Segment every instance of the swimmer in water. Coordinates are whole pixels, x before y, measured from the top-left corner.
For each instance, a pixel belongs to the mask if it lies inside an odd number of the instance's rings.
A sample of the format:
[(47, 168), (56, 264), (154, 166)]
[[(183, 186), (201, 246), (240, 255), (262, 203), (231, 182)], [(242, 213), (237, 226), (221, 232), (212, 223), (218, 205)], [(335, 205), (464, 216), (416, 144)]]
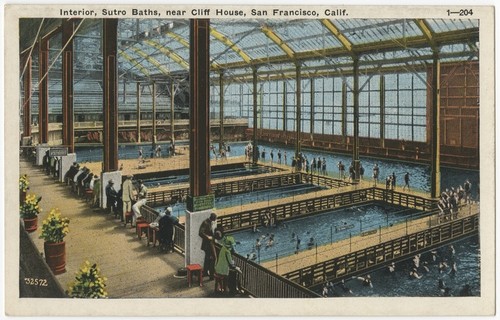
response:
[(432, 260), (435, 262), (437, 259), (437, 251), (433, 250), (432, 252), (431, 250)]
[(352, 277), (354, 278), (362, 281), (363, 286), (368, 287), (368, 286), (372, 288), (373, 288), (373, 285), (371, 280), (371, 276), (369, 274), (364, 277)]
[(343, 290), (344, 293), (348, 293), (352, 294), (353, 293), (352, 290), (347, 287), (344, 280), (343, 280), (339, 283), (339, 287)]
[(390, 274), (394, 274), (395, 270), (395, 263), (393, 262), (388, 266), (388, 270)]
[(455, 276), (457, 272), (458, 271), (456, 262), (453, 262), (450, 272), (448, 273), (452, 278), (455, 277)]
[(445, 260), (443, 260), (439, 263), (438, 270), (439, 268), (439, 273), (441, 273), (445, 272), (448, 267), (448, 265)]
[(422, 267), (427, 274), (429, 271), (430, 271), (428, 267), (428, 262), (426, 261), (424, 261)]
[(252, 232), (255, 233), (259, 232), (261, 231), (257, 228), (257, 224), (253, 224), (252, 227)]
[(256, 245), (255, 246), (256, 248), (260, 248), (261, 246), (261, 241), (258, 237), (256, 240)]
[(314, 239), (312, 236), (309, 240), (308, 245), (308, 247), (310, 247), (314, 246)]
[(409, 275), (411, 279), (421, 279), (422, 277), (422, 275), (419, 275), (416, 268), (414, 268), (410, 271)]
[(438, 288), (441, 293), (444, 293), (446, 288), (444, 281), (441, 279), (439, 279), (438, 282)]

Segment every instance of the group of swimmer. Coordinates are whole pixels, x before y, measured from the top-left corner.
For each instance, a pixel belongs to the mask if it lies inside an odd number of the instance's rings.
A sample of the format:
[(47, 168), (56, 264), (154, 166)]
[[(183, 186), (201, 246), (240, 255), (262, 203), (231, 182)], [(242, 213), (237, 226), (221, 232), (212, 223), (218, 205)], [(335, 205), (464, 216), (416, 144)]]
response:
[(472, 203), (471, 191), (472, 187), (471, 182), (467, 179), (464, 184), (457, 187), (453, 187), (442, 192), (438, 203), (438, 207), (440, 211), (440, 221), (445, 220), (449, 220), (452, 218), (456, 218), (458, 211), (459, 206), (464, 202), (465, 204)]
[[(386, 268), (387, 273), (394, 277), (400, 267), (402, 272), (407, 273), (410, 280), (419, 280), (427, 276), (432, 277), (432, 274), (438, 274), (436, 295), (445, 297), (452, 296), (473, 296), (471, 284), (466, 283), (459, 288), (453, 288), (445, 283), (446, 278), (450, 279), (452, 283), (456, 276), (458, 271), (457, 262), (455, 255), (456, 251), (453, 245), (449, 245), (439, 250), (433, 250), (428, 253), (424, 259), (422, 255), (418, 254), (405, 263), (399, 264), (396, 266), (395, 262), (391, 262)], [(321, 295), (324, 297), (329, 297), (341, 295), (353, 295), (353, 290), (347, 284), (345, 279), (337, 283), (328, 282), (323, 285)], [(373, 283), (370, 273), (363, 276), (354, 276), (347, 280), (357, 280), (361, 281), (363, 287), (373, 288)], [(340, 293), (335, 289), (340, 288)]]

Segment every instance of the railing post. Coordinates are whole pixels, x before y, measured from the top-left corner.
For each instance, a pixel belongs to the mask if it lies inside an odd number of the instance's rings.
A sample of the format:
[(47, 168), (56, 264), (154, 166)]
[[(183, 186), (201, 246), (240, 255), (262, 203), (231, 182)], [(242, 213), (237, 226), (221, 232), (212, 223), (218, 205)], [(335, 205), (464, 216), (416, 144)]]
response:
[(318, 262), (318, 248), (317, 243), (315, 243), (316, 257), (316, 265)]
[(333, 226), (331, 226), (330, 229), (331, 243), (332, 245), (333, 243)]
[(351, 231), (349, 235), (349, 239), (350, 251), (349, 252), (353, 251), (352, 250), (352, 235)]
[(278, 253), (276, 253), (276, 261), (275, 259), (276, 263), (275, 261), (276, 265), (276, 273), (278, 273)]
[(381, 227), (379, 224), (379, 243), (381, 243), (382, 242), (381, 237)]
[(408, 235), (408, 218), (405, 219), (406, 229), (406, 235)]

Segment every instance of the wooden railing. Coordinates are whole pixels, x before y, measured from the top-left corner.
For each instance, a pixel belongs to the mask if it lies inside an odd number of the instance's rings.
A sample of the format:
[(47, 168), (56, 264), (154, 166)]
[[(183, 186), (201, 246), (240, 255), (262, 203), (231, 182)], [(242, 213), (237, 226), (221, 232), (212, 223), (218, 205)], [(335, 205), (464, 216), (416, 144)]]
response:
[(370, 201), (369, 195), (374, 192), (370, 189), (360, 189), (331, 195), (308, 199), (295, 201), (268, 207), (249, 210), (219, 217), (217, 222), (227, 231), (233, 231), (252, 227), (254, 224), (258, 226), (262, 224), (262, 221), (272, 219), (276, 221), (282, 221), (298, 217), (302, 217), (311, 215), (341, 207), (364, 203)]
[(343, 180), (337, 179), (328, 176), (313, 174), (309, 174), (301, 172), (301, 179), (302, 183), (310, 183), (315, 184), (319, 186), (330, 188), (337, 188), (352, 185), (352, 183), (347, 182)]
[[(212, 189), (216, 197), (220, 196), (233, 195), (246, 192), (262, 190), (283, 186), (299, 184), (301, 181), (299, 173), (291, 173), (282, 175), (262, 177), (258, 178), (244, 179), (234, 181), (212, 184)], [(147, 197), (148, 199), (148, 204), (152, 206), (168, 205), (178, 202), (183, 202), (186, 198), (189, 192), (189, 187), (182, 188), (153, 192), (149, 192)]]
[(425, 230), (403, 236), (399, 238), (368, 247), (354, 252), (290, 272), (283, 275), (286, 278), (306, 287), (314, 287), (329, 281), (339, 281), (346, 278), (368, 272), (373, 269), (378, 268), (392, 261), (401, 260), (457, 240), (477, 233), (479, 228), (479, 212), (469, 216), (456, 220), (434, 226)]
[(437, 208), (437, 200), (435, 200), (418, 196), (395, 191), (378, 188), (372, 188), (371, 195), (374, 200), (379, 200), (396, 205), (414, 208), (424, 210), (431, 210)]

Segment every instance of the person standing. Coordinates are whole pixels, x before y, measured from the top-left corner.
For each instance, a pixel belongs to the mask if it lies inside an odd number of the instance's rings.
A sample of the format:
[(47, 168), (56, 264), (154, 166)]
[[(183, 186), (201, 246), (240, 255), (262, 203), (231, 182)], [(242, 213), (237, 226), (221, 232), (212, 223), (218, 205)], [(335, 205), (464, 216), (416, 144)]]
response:
[(109, 212), (108, 213), (114, 214), (114, 212), (118, 209), (116, 208), (117, 202), (118, 194), (116, 190), (114, 188), (114, 182), (111, 178), (111, 180), (109, 180), (108, 184), (105, 189), (107, 200), (107, 206), (106, 206)]
[(396, 176), (394, 172), (393, 172), (391, 176), (391, 189), (394, 190), (396, 189)]
[(100, 203), (100, 201), (101, 183), (100, 178), (96, 175), (94, 175), (93, 194), (93, 199), (92, 206), (95, 207), (99, 207)]
[(142, 180), (140, 180), (138, 181), (139, 185), (139, 191), (138, 196), (141, 198), (147, 198), (148, 190), (146, 186), (144, 184)]
[(159, 222), (159, 236), (161, 247), (164, 250), (168, 252), (173, 252), (174, 246), (173, 248), (174, 225), (181, 226), (177, 217), (172, 216), (172, 207), (167, 207), (166, 211), (164, 216), (160, 218)]
[(270, 155), (271, 159), (271, 167), (273, 165), (274, 155), (274, 149), (271, 149)]
[(146, 198), (142, 198), (140, 197), (138, 201), (132, 206), (133, 215), (132, 222), (132, 227), (135, 227), (138, 218), (142, 217), (141, 211), (141, 207), (146, 204), (147, 200)]
[(287, 162), (287, 153), (288, 152), (284, 151), (284, 163), (286, 166)]
[(341, 162), (343, 161), (339, 161), (338, 164), (339, 174), (339, 178), (343, 180), (345, 177), (345, 167), (343, 163)]
[(199, 235), (202, 239), (202, 244), (201, 248), (205, 254), (203, 268), (205, 275), (210, 277), (210, 281), (214, 279), (214, 275), (215, 259), (216, 255), (214, 243), (214, 232), (217, 222), (217, 216), (215, 213), (211, 213), (209, 218), (205, 219), (200, 226)]
[(410, 181), (409, 172), (406, 172), (404, 176), (404, 180), (405, 184), (403, 188), (403, 192), (405, 189), (406, 188), (408, 188), (408, 192), (410, 190), (409, 181)]
[(133, 186), (132, 180), (133, 176), (131, 175), (127, 175), (126, 180), (123, 182), (122, 187), (123, 214), (121, 218), (121, 222), (125, 221), (125, 217), (126, 213), (131, 212), (132, 204), (133, 199), (134, 201)]
[(322, 171), (323, 175), (326, 175), (327, 174), (326, 165), (326, 159), (327, 158), (323, 157), (322, 164)]
[(217, 262), (214, 268), (215, 273), (222, 278), (222, 287), (216, 288), (219, 292), (228, 292), (228, 279), (230, 268), (235, 268), (235, 263), (232, 257), (232, 251), (234, 251), (235, 240), (232, 236), (222, 235), (222, 232), (218, 230), (215, 233), (215, 237), (217, 240), (221, 240), (222, 245), (218, 255)]
[(379, 177), (380, 170), (378, 166), (378, 164), (375, 164), (373, 168), (373, 175), (374, 183), (375, 187), (376, 187)]
[(282, 157), (281, 150), (279, 149), (277, 154), (278, 158), (278, 161), (280, 165), (281, 163), (281, 159)]

